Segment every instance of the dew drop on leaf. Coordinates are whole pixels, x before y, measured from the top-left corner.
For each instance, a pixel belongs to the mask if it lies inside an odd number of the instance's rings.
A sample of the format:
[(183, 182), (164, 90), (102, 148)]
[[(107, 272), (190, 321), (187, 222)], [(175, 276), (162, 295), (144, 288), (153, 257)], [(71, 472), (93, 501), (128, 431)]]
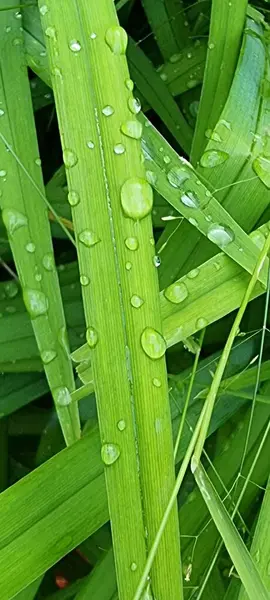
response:
[(70, 149), (66, 148), (68, 149), (64, 149), (63, 154), (63, 160), (66, 167), (66, 168), (70, 168), (74, 167), (77, 163), (78, 162), (78, 158), (75, 153)]
[(191, 191), (187, 191), (181, 195), (181, 202), (186, 206), (190, 208), (199, 208), (200, 203), (199, 200), (199, 199), (195, 193)]
[(57, 406), (68, 406), (72, 401), (70, 393), (67, 387), (63, 386), (64, 387), (60, 387), (56, 388), (52, 391), (53, 395), (53, 397)]
[(126, 51), (128, 41), (128, 37), (126, 31), (122, 27), (118, 26), (113, 26), (108, 28), (105, 34), (105, 40), (107, 44), (115, 55), (124, 55)]
[(230, 243), (234, 241), (234, 233), (229, 227), (217, 224), (212, 224), (209, 228), (207, 234), (208, 239), (219, 246), (220, 248), (224, 248)]
[(229, 154), (226, 152), (219, 150), (209, 150), (205, 151), (200, 160), (201, 167), (210, 168), (218, 166), (222, 164), (229, 158)]
[(144, 300), (139, 296), (137, 295), (133, 295), (130, 300), (131, 304), (134, 308), (139, 308), (144, 304)]
[(86, 333), (86, 339), (88, 344), (90, 348), (94, 348), (97, 345), (98, 341), (98, 336), (97, 332), (94, 327), (88, 327)]
[(140, 122), (133, 120), (129, 120), (122, 123), (121, 128), (120, 127), (122, 133), (128, 137), (135, 139), (140, 139), (142, 135), (142, 126)]
[(45, 350), (41, 352), (41, 358), (42, 362), (46, 365), (50, 363), (56, 358), (57, 354), (54, 350)]
[(71, 190), (68, 194), (68, 201), (70, 205), (70, 206), (74, 207), (78, 205), (80, 201), (80, 198), (79, 193), (73, 190)]
[(135, 237), (129, 237), (125, 239), (125, 244), (128, 249), (134, 251), (138, 249), (139, 245), (138, 239)]
[(164, 296), (165, 296), (167, 300), (174, 304), (178, 304), (182, 302), (187, 298), (188, 294), (188, 290), (184, 282), (177, 282), (172, 284), (168, 287), (166, 289), (164, 292)]
[(252, 165), (253, 169), (260, 179), (265, 186), (269, 189), (270, 189), (270, 158), (264, 157), (266, 156), (260, 155), (262, 156), (259, 156), (253, 161)]
[(146, 327), (142, 333), (141, 338), (141, 344), (144, 351), (146, 355), (150, 357), (151, 359), (156, 360), (164, 356), (166, 349), (166, 344), (165, 340), (161, 334), (157, 331), (150, 327)]
[(40, 316), (46, 315), (48, 310), (49, 304), (47, 296), (42, 292), (38, 290), (27, 288), (23, 289), (23, 297), (26, 308), (31, 318), (34, 319)]
[(118, 445), (116, 444), (110, 443), (106, 443), (102, 445), (101, 452), (101, 457), (104, 464), (109, 466), (116, 462), (120, 455), (120, 449)]
[(79, 237), (80, 242), (84, 244), (85, 246), (90, 248), (91, 247), (95, 245), (99, 242), (101, 241), (97, 234), (94, 232), (86, 229), (81, 232), (78, 237)]
[(3, 209), (2, 214), (3, 221), (9, 235), (13, 235), (16, 231), (22, 227), (28, 225), (28, 221), (27, 216), (14, 209)]
[(190, 178), (187, 172), (186, 172), (182, 169), (179, 167), (173, 167), (168, 171), (167, 176), (168, 181), (172, 187), (176, 188), (180, 188), (184, 182), (188, 180)]
[(121, 189), (121, 203), (124, 213), (129, 217), (136, 221), (141, 219), (148, 215), (151, 212), (153, 203), (153, 192), (151, 187), (147, 181), (141, 178), (134, 177), (127, 180), (123, 185)]

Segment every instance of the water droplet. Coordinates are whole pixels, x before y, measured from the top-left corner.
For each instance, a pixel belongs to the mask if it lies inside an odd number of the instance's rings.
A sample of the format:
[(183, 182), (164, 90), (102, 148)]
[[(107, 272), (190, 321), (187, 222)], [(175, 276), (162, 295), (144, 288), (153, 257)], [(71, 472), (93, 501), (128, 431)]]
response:
[(201, 317), (202, 318), (198, 318), (196, 322), (196, 327), (197, 329), (201, 329), (205, 328), (208, 324), (207, 318), (206, 320), (205, 318)]
[(45, 254), (42, 260), (43, 267), (48, 271), (54, 271), (55, 266), (54, 262), (54, 258), (52, 253), (49, 253)]
[(67, 330), (65, 326), (61, 326), (58, 332), (58, 340), (60, 345), (64, 351), (67, 356), (69, 356), (70, 352), (69, 345)]
[(132, 263), (130, 262), (126, 262), (125, 267), (127, 271), (130, 271), (132, 267)]
[(140, 112), (141, 108), (141, 104), (139, 99), (138, 98), (130, 97), (128, 100), (128, 105), (129, 109), (133, 114), (137, 114)]
[(9, 33), (11, 31), (11, 27), (9, 26), (8, 25), (5, 29), (6, 33)]
[(149, 183), (154, 186), (157, 182), (157, 175), (153, 171), (147, 170), (146, 173), (146, 178)]
[(213, 42), (209, 42), (208, 45), (208, 47), (211, 51), (215, 46), (215, 44)]
[(207, 150), (202, 156), (200, 160), (200, 163), (202, 167), (209, 168), (215, 167), (220, 165), (224, 163), (229, 158), (229, 154), (226, 152), (218, 150)]
[(128, 237), (127, 239), (126, 237), (125, 243), (126, 247), (130, 250), (134, 251), (138, 249), (139, 245), (138, 239), (135, 237)]
[(137, 295), (133, 295), (130, 300), (131, 304), (134, 308), (139, 308), (144, 304), (144, 300), (139, 296)]
[(158, 419), (155, 419), (155, 425), (154, 423), (156, 433), (158, 434), (162, 432), (163, 427), (162, 426), (162, 420), (160, 418), (156, 418)]
[(255, 554), (255, 558), (254, 556), (256, 563), (258, 563), (260, 562), (260, 550), (258, 549)]
[(184, 205), (189, 207), (190, 208), (198, 208), (200, 204), (198, 196), (193, 192), (191, 191), (187, 191), (181, 195), (181, 201)]
[(9, 234), (9, 235), (13, 235), (15, 231), (16, 231), (20, 228), (27, 225), (28, 221), (27, 217), (23, 214), (13, 209), (3, 209), (2, 214), (3, 221), (6, 228)]
[(102, 240), (98, 237), (96, 233), (89, 230), (84, 230), (78, 235), (80, 242), (81, 242), (86, 246), (90, 248), (91, 247), (95, 245)]
[(4, 115), (4, 113), (5, 115), (4, 110), (0, 109), (0, 117)]
[(32, 242), (30, 242), (26, 244), (25, 249), (30, 253), (34, 253), (36, 249), (36, 247), (34, 243)]
[(107, 29), (105, 36), (105, 40), (107, 44), (115, 55), (121, 55), (125, 54), (127, 46), (128, 41), (128, 37), (126, 31), (122, 27), (118, 26), (114, 26)]
[(168, 171), (167, 176), (167, 178), (171, 186), (175, 188), (180, 188), (184, 182), (188, 180), (189, 178), (189, 174), (179, 167), (173, 167)]
[(40, 6), (39, 11), (41, 15), (41, 16), (45, 16), (48, 12), (48, 7), (45, 3), (44, 5)]
[(87, 141), (86, 144), (89, 149), (94, 149), (95, 145), (94, 145), (93, 141)]
[(124, 145), (120, 143), (119, 143), (115, 145), (113, 149), (115, 154), (120, 155), (124, 154), (126, 149)]
[(150, 327), (146, 327), (142, 333), (141, 338), (141, 344), (144, 351), (147, 356), (154, 360), (161, 358), (165, 354), (166, 348), (166, 344), (165, 340), (161, 334), (157, 331)]
[(92, 32), (90, 35), (90, 39), (96, 39), (97, 35), (95, 32)]
[(130, 79), (126, 79), (125, 81), (125, 85), (128, 90), (132, 92), (134, 88), (134, 82)]
[(35, 279), (38, 283), (39, 282), (42, 280), (42, 274), (38, 272), (35, 274)]
[(169, 164), (171, 161), (170, 157), (166, 155), (163, 157), (163, 160), (165, 164)]
[(40, 158), (36, 158), (38, 159), (34, 159), (36, 160), (34, 161), (37, 166), (41, 166), (41, 159)]
[(228, 227), (226, 227), (222, 225), (216, 224), (212, 224), (209, 228), (207, 234), (208, 239), (219, 246), (219, 247), (224, 248), (230, 243), (233, 242), (234, 238), (234, 234), (232, 230)]
[(7, 173), (6, 170), (2, 169), (0, 171), (0, 177), (6, 177)]
[(116, 462), (120, 455), (120, 449), (118, 445), (116, 444), (111, 443), (107, 443), (102, 445), (101, 452), (101, 456), (102, 460), (105, 464), (106, 465), (111, 465)]
[(85, 287), (85, 286), (89, 285), (90, 281), (89, 277), (85, 275), (82, 274), (80, 277), (80, 281), (81, 285)]
[(71, 168), (75, 166), (77, 164), (78, 160), (77, 156), (76, 155), (72, 150), (67, 148), (63, 152), (63, 160), (66, 167), (67, 168)]
[(107, 105), (102, 109), (102, 113), (106, 116), (110, 116), (114, 114), (114, 112), (115, 112), (113, 107), (109, 105)]
[(41, 352), (41, 359), (43, 363), (47, 365), (48, 364), (50, 363), (56, 358), (57, 354), (54, 350), (46, 350)]
[(184, 282), (177, 282), (172, 284), (164, 291), (164, 295), (167, 299), (169, 301), (175, 304), (178, 304), (182, 302), (187, 298), (188, 294), (188, 290)]
[(192, 218), (189, 218), (188, 220), (190, 224), (196, 227), (198, 227), (198, 223), (196, 219)]
[(153, 246), (155, 246), (155, 241), (153, 237), (151, 237), (149, 241), (150, 241), (150, 245)]
[(19, 11), (18, 10), (15, 14), (15, 18), (19, 20), (23, 19), (22, 18), (22, 13)]
[(7, 313), (12, 314), (16, 312), (16, 308), (13, 306), (7, 306), (5, 310)]
[(96, 330), (92, 327), (88, 327), (86, 333), (86, 339), (88, 344), (90, 348), (94, 348), (97, 345), (98, 341), (98, 335)]
[(68, 194), (68, 200), (69, 204), (73, 207), (78, 205), (80, 201), (80, 197), (78, 192), (71, 190)]
[(265, 186), (269, 189), (270, 189), (270, 159), (262, 155), (260, 156), (259, 156), (253, 161), (252, 165), (253, 169), (260, 179)]
[(70, 393), (67, 387), (58, 387), (53, 390), (53, 397), (56, 405), (59, 406), (68, 406), (72, 401)]
[(23, 297), (26, 308), (31, 318), (34, 319), (47, 313), (49, 305), (48, 299), (44, 293), (38, 290), (27, 288), (23, 289)]
[(161, 387), (161, 383), (160, 379), (156, 378), (153, 378), (152, 382), (155, 387), (159, 388)]
[(56, 41), (57, 36), (56, 35), (56, 31), (54, 27), (47, 27), (45, 31), (45, 35), (51, 39), (55, 41)]
[(51, 75), (60, 79), (58, 80), (62, 80), (63, 78), (61, 69), (57, 67), (54, 67), (51, 72), (53, 74)]
[(261, 250), (263, 247), (265, 243), (265, 237), (261, 231), (253, 231), (252, 233), (251, 231), (250, 237), (254, 244)]
[(81, 49), (81, 45), (79, 41), (75, 39), (74, 39), (70, 41), (69, 46), (69, 47), (71, 51), (76, 53), (80, 51)]
[(12, 280), (11, 280), (4, 285), (4, 290), (6, 297), (10, 298), (14, 298), (18, 293), (19, 292), (19, 288), (16, 282)]
[(131, 571), (134, 572), (137, 570), (137, 564), (134, 562), (132, 562), (130, 566)]
[(158, 268), (161, 264), (161, 258), (157, 255), (156, 254), (153, 258), (153, 263), (156, 268)]
[(121, 132), (127, 136), (136, 139), (140, 139), (142, 135), (142, 126), (140, 122), (134, 120), (134, 121), (129, 120), (121, 124)]
[(120, 431), (124, 431), (126, 427), (126, 424), (124, 420), (122, 418), (119, 422), (118, 420), (117, 426), (119, 430)]
[(198, 268), (194, 268), (196, 269), (191, 270), (187, 275), (188, 278), (193, 279), (197, 277), (199, 273), (199, 269)]
[(162, 81), (166, 82), (168, 78), (167, 74), (166, 73), (162, 73), (161, 72), (160, 77), (162, 80)]
[(198, 81), (195, 79), (190, 79), (187, 83), (187, 88), (190, 89), (191, 89), (197, 86), (198, 84), (199, 86), (199, 81)]
[(148, 215), (151, 211), (153, 203), (153, 195), (152, 188), (146, 180), (134, 177), (127, 180), (123, 185), (121, 189), (121, 202), (124, 213), (129, 217), (135, 220), (141, 219)]

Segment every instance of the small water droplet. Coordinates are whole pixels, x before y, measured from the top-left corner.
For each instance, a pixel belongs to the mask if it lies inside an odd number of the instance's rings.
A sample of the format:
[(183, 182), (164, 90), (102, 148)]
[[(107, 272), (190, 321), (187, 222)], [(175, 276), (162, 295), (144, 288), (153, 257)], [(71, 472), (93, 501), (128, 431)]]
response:
[(16, 312), (16, 308), (13, 306), (7, 306), (5, 310), (7, 313), (12, 314)]
[(23, 19), (22, 18), (22, 13), (20, 11), (16, 11), (18, 12), (15, 12), (15, 18), (19, 20)]
[(147, 356), (154, 360), (161, 358), (165, 354), (166, 348), (166, 344), (165, 340), (161, 334), (157, 331), (150, 327), (146, 327), (142, 333), (141, 338), (141, 344), (144, 351)]
[(195, 79), (192, 79), (188, 80), (187, 84), (187, 88), (190, 89), (191, 89), (197, 86), (198, 84), (199, 86), (199, 81), (198, 81)]
[(102, 445), (101, 452), (101, 457), (104, 464), (109, 466), (116, 462), (120, 455), (120, 449), (118, 445), (116, 444), (111, 443), (107, 443)]
[(124, 55), (126, 51), (128, 41), (128, 37), (126, 31), (122, 27), (118, 26), (113, 26), (106, 30), (105, 36), (105, 40), (107, 44), (115, 55)]
[(94, 327), (88, 327), (86, 333), (86, 339), (88, 344), (90, 348), (94, 348), (97, 345), (98, 341), (98, 336), (97, 332)]
[(82, 274), (80, 277), (80, 282), (83, 287), (87, 286), (88, 284), (89, 286), (90, 281), (89, 277), (85, 275)]
[(189, 177), (188, 173), (179, 167), (172, 167), (168, 172), (167, 174), (167, 178), (171, 186), (175, 188), (180, 188), (184, 182), (188, 180), (190, 178)]
[(253, 231), (252, 233), (251, 231), (250, 237), (254, 244), (261, 250), (263, 247), (265, 243), (265, 237), (261, 231)]
[(96, 233), (89, 230), (84, 230), (78, 235), (80, 242), (81, 242), (86, 246), (90, 248), (91, 247), (95, 245), (102, 240), (98, 237)]
[(157, 182), (157, 176), (155, 172), (148, 170), (146, 172), (146, 178), (148, 182), (152, 185), (155, 185)]
[(0, 172), (0, 177), (6, 177), (7, 173), (7, 171), (3, 169), (1, 169)]
[(28, 220), (26, 216), (16, 210), (12, 209), (3, 209), (2, 214), (3, 221), (6, 228), (9, 234), (9, 235), (13, 235), (16, 231), (22, 227), (27, 225), (28, 224)]
[(114, 112), (115, 112), (113, 107), (109, 105), (107, 105), (102, 109), (102, 113), (106, 116), (110, 116), (114, 114)]
[(68, 200), (69, 204), (73, 207), (78, 205), (80, 201), (80, 198), (79, 193), (73, 190), (71, 190), (68, 194)]
[(215, 45), (213, 42), (208, 42), (208, 47), (210, 50), (214, 49)]
[(81, 49), (81, 45), (79, 41), (75, 39), (74, 39), (70, 41), (69, 46), (70, 50), (75, 53), (79, 52)]
[(202, 317), (201, 317), (197, 319), (196, 323), (196, 327), (197, 329), (201, 329), (205, 328), (208, 324), (208, 323), (207, 319), (206, 319)]
[(153, 246), (155, 246), (155, 241), (153, 237), (151, 237), (149, 241), (150, 241), (150, 245)]
[(198, 222), (197, 220), (193, 218), (189, 218), (188, 220), (190, 224), (196, 227), (198, 227)]
[(42, 263), (45, 270), (50, 271), (54, 271), (55, 266), (54, 262), (54, 258), (52, 253), (48, 253), (43, 256)]
[(32, 242), (28, 242), (25, 247), (26, 251), (30, 253), (34, 253), (36, 249), (36, 247), (34, 243)]
[(206, 150), (200, 159), (200, 163), (202, 167), (209, 168), (215, 167), (220, 165), (224, 163), (229, 158), (229, 154), (226, 152), (219, 150)]
[(160, 77), (162, 80), (162, 81), (166, 82), (168, 78), (167, 74), (166, 73), (162, 73), (161, 72)]
[(186, 206), (190, 208), (199, 208), (200, 203), (199, 200), (198, 196), (193, 192), (191, 191), (187, 191), (181, 195), (181, 202)]
[(48, 7), (45, 3), (44, 5), (41, 5), (39, 9), (39, 13), (40, 11), (41, 16), (45, 16), (48, 12)]
[(126, 424), (124, 420), (122, 418), (119, 422), (118, 420), (117, 426), (119, 430), (120, 431), (124, 431), (126, 427)]
[(57, 354), (54, 350), (45, 350), (41, 352), (41, 358), (42, 362), (46, 365), (50, 363), (56, 358)]
[(161, 258), (157, 255), (156, 254), (153, 258), (153, 263), (156, 268), (158, 268), (161, 264)]
[(196, 269), (191, 270), (187, 275), (188, 278), (193, 279), (197, 277), (199, 273), (199, 269), (198, 268), (194, 268)]
[(11, 298), (15, 298), (19, 291), (19, 288), (16, 282), (12, 280), (11, 280), (4, 285), (4, 290), (6, 297)]
[(219, 247), (224, 248), (230, 243), (233, 242), (234, 238), (234, 233), (229, 227), (217, 224), (212, 224), (209, 228), (207, 234), (208, 239), (219, 246)]
[(259, 156), (253, 161), (252, 165), (253, 169), (260, 179), (265, 186), (269, 189), (270, 189), (270, 159), (262, 155), (260, 156)]
[(135, 237), (128, 237), (127, 239), (126, 237), (125, 243), (126, 247), (130, 250), (134, 251), (138, 249), (139, 245), (138, 239)]
[(41, 159), (40, 158), (36, 158), (38, 159), (34, 159), (36, 160), (34, 161), (36, 165), (40, 167), (41, 165)]
[(92, 32), (90, 35), (90, 39), (96, 39), (97, 35), (95, 32)]
[(60, 68), (58, 67), (54, 67), (51, 72), (53, 74), (51, 75), (60, 79), (58, 80), (62, 80), (63, 78), (62, 72)]
[(255, 554), (255, 558), (254, 556), (256, 563), (258, 563), (260, 562), (260, 550), (258, 549)]
[(11, 31), (11, 27), (9, 26), (8, 25), (5, 29), (6, 33), (9, 33)]
[(56, 31), (54, 27), (47, 27), (45, 31), (45, 35), (51, 39), (55, 41), (56, 41), (57, 37), (56, 35)]
[(147, 181), (140, 178), (135, 177), (127, 180), (123, 185), (121, 189), (121, 203), (124, 213), (129, 217), (136, 221), (141, 219), (148, 215), (151, 212), (153, 203), (153, 192), (151, 187)]
[(137, 564), (134, 562), (132, 562), (130, 566), (131, 571), (134, 572), (137, 570)]
[(153, 378), (152, 382), (155, 387), (159, 388), (161, 387), (161, 383), (160, 379), (156, 378)]
[(170, 62), (174, 64), (175, 63), (179, 61), (182, 57), (182, 55), (178, 53), (171, 55), (169, 59)]
[(130, 111), (134, 114), (138, 114), (140, 112), (141, 108), (141, 104), (139, 99), (138, 98), (130, 97), (128, 100), (128, 107)]
[(137, 295), (133, 295), (130, 300), (131, 304), (134, 308), (139, 308), (144, 304), (144, 300), (139, 296)]
[(26, 308), (31, 318), (34, 319), (47, 313), (49, 305), (48, 299), (44, 293), (38, 290), (27, 288), (23, 289), (23, 297)]
[(125, 85), (128, 90), (132, 92), (134, 88), (134, 82), (130, 79), (126, 79), (125, 81)]
[(76, 155), (72, 150), (67, 148), (68, 149), (64, 149), (63, 154), (63, 160), (66, 167), (67, 168), (71, 168), (75, 166), (77, 164), (78, 160), (77, 156)]
[(188, 290), (184, 282), (177, 282), (172, 284), (164, 291), (164, 296), (165, 296), (167, 300), (175, 304), (178, 304), (182, 302), (187, 298), (188, 294)]
[(132, 268), (132, 263), (130, 262), (126, 262), (125, 267), (127, 271), (130, 271)]
[(95, 145), (94, 145), (93, 141), (90, 140), (86, 142), (87, 147), (90, 149), (94, 149)]
[(216, 270), (218, 271), (222, 268), (221, 267), (220, 263), (216, 262), (213, 263), (213, 264)]
[(5, 114), (3, 109), (0, 109), (0, 117), (4, 115)]
[(35, 279), (38, 283), (39, 282), (42, 280), (42, 274), (38, 272), (35, 274)]
[(68, 406), (72, 401), (70, 393), (68, 389), (69, 388), (62, 386), (64, 387), (59, 387), (54, 389), (52, 393), (53, 393), (53, 397), (56, 405), (61, 407), (62, 406)]
[(170, 157), (166, 155), (163, 157), (163, 160), (165, 164), (169, 164), (171, 161)]
[(140, 139), (142, 135), (142, 126), (140, 122), (133, 120), (129, 120), (122, 123), (122, 124), (120, 128), (122, 133), (127, 136), (136, 139)]
[(125, 149), (126, 150), (124, 145), (120, 143), (119, 143), (115, 145), (113, 149), (115, 154), (117, 155), (121, 155), (125, 153)]

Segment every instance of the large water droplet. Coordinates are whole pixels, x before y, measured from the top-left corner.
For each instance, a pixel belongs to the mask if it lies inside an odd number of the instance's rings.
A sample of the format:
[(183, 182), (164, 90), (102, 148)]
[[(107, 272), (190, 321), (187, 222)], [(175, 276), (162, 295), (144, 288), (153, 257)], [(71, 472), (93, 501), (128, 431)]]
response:
[(260, 156), (259, 156), (253, 161), (252, 165), (253, 169), (260, 179), (269, 190), (270, 188), (270, 159), (262, 155)]
[(25, 247), (26, 251), (30, 253), (34, 253), (36, 249), (36, 247), (34, 243), (32, 242), (28, 242)]
[(11, 298), (15, 298), (19, 291), (19, 288), (16, 282), (12, 280), (11, 280), (4, 285), (4, 290), (6, 297)]
[(141, 104), (139, 99), (138, 98), (130, 97), (128, 100), (128, 105), (129, 109), (133, 114), (137, 114), (140, 112), (141, 108)]
[(150, 327), (146, 327), (142, 333), (141, 338), (141, 344), (144, 351), (151, 359), (155, 360), (160, 358), (165, 355), (166, 348), (166, 344), (165, 340), (161, 334), (157, 331)]
[(138, 239), (135, 237), (128, 237), (127, 239), (126, 237), (125, 243), (126, 247), (130, 250), (134, 251), (138, 249), (139, 245)]
[(223, 163), (229, 158), (229, 154), (226, 152), (218, 150), (207, 150), (202, 156), (200, 160), (200, 163), (202, 167), (209, 168), (215, 167), (222, 164)]
[(178, 304), (182, 302), (187, 298), (188, 294), (188, 290), (184, 282), (177, 282), (172, 284), (164, 291), (164, 295), (167, 299), (169, 301), (175, 304)]
[(31, 318), (34, 319), (47, 313), (49, 305), (48, 299), (44, 293), (38, 290), (27, 288), (23, 289), (23, 297), (26, 308)]
[(133, 120), (129, 120), (121, 124), (121, 132), (127, 136), (136, 139), (140, 139), (142, 135), (142, 126), (140, 122)]
[(99, 242), (101, 241), (97, 234), (96, 233), (89, 230), (84, 230), (78, 235), (80, 242), (81, 242), (86, 246), (90, 248), (91, 247), (95, 245)]
[(52, 253), (49, 253), (45, 254), (42, 260), (43, 267), (48, 271), (53, 271), (55, 266), (54, 262), (54, 258)]
[(131, 304), (134, 308), (139, 308), (144, 304), (144, 300), (139, 296), (137, 295), (133, 295), (130, 300)]
[(121, 55), (125, 54), (127, 46), (128, 41), (128, 37), (126, 31), (122, 27), (118, 26), (113, 26), (106, 30), (105, 36), (105, 40), (107, 44), (115, 55)]
[(3, 221), (6, 228), (9, 234), (9, 235), (13, 235), (15, 231), (16, 231), (20, 228), (27, 225), (28, 224), (28, 220), (26, 216), (16, 210), (12, 209), (3, 209), (2, 214)]
[(78, 158), (74, 152), (70, 149), (66, 148), (63, 152), (63, 160), (66, 167), (66, 168), (70, 168), (74, 167), (77, 163), (78, 162)]
[(74, 207), (78, 205), (80, 201), (80, 198), (79, 193), (73, 190), (71, 190), (68, 194), (68, 201), (71, 206)]
[(126, 424), (124, 420), (122, 418), (119, 422), (118, 420), (117, 426), (119, 430), (120, 431), (124, 431), (126, 427)]
[(64, 387), (59, 387), (54, 389), (53, 391), (53, 395), (54, 399), (56, 405), (61, 407), (66, 406), (68, 406), (72, 401), (70, 393), (68, 389), (69, 388), (62, 386)]
[(117, 144), (116, 143), (113, 149), (115, 154), (117, 155), (121, 155), (125, 153), (125, 149), (126, 150), (124, 145), (120, 143)]
[(250, 235), (250, 237), (255, 245), (260, 249), (262, 249), (265, 243), (265, 237), (261, 231), (253, 231)]
[(97, 345), (98, 341), (98, 335), (96, 330), (92, 327), (88, 327), (86, 333), (86, 339), (88, 344), (90, 348), (94, 348)]
[(146, 180), (134, 177), (127, 180), (123, 185), (121, 189), (121, 202), (124, 213), (129, 217), (137, 221), (148, 215), (151, 211), (153, 203), (153, 195), (152, 188)]
[(171, 186), (175, 188), (180, 188), (184, 182), (188, 180), (189, 178), (189, 174), (179, 167), (173, 167), (168, 171), (167, 176), (167, 178)]
[(197, 329), (201, 329), (205, 328), (208, 324), (208, 323), (207, 319), (206, 319), (202, 317), (201, 317), (197, 319), (196, 323), (196, 327)]
[(72, 39), (69, 44), (69, 47), (72, 52), (76, 53), (80, 51), (81, 49), (81, 45), (79, 41), (75, 39)]
[(101, 452), (101, 457), (104, 464), (109, 466), (116, 462), (120, 455), (120, 449), (118, 445), (116, 444), (110, 443), (106, 443), (102, 445)]
[(106, 105), (102, 110), (102, 112), (105, 116), (109, 116), (113, 115), (115, 111), (114, 112), (114, 108), (110, 105)]
[(57, 354), (54, 350), (45, 350), (41, 352), (41, 358), (42, 362), (46, 365), (50, 363), (56, 358)]
[(80, 277), (80, 282), (83, 287), (87, 286), (88, 284), (89, 286), (90, 281), (89, 277), (83, 274)]
[(198, 196), (193, 192), (191, 191), (187, 191), (181, 195), (181, 201), (184, 205), (189, 207), (190, 208), (198, 208), (200, 204)]
[(219, 247), (224, 248), (230, 243), (233, 242), (234, 238), (234, 233), (229, 227), (217, 224), (212, 224), (209, 228), (207, 234), (208, 239), (219, 246)]

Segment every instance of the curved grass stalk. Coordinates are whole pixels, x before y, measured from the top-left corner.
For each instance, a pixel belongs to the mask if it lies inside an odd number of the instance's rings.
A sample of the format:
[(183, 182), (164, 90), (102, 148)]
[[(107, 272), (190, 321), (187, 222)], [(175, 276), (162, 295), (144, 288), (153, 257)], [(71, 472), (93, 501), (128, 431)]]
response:
[[(150, 544), (174, 483), (173, 454), (164, 354), (166, 345), (160, 333), (161, 327), (157, 276), (153, 262), (154, 254), (150, 213), (153, 193), (144, 178), (144, 171), (140, 157), (140, 143), (141, 127), (135, 116), (139, 108), (132, 95), (133, 85), (129, 77), (125, 57), (127, 37), (123, 29), (119, 28), (113, 3), (108, 0), (99, 3), (77, 2), (45, 2), (39, 3), (46, 38), (69, 187), (69, 196), (78, 248), (80, 275), (87, 328), (87, 340), (90, 348), (98, 407), (102, 447), (112, 527), (115, 558), (120, 598), (133, 597), (146, 557), (145, 527)], [(182, 598), (179, 562), (179, 538), (176, 507), (173, 512), (151, 574), (153, 593), (158, 597)]]
[[(36, 189), (44, 190), (37, 144), (27, 72), (24, 63), (23, 38), (20, 28), (20, 14), (13, 10), (14, 0), (9, 0), (10, 11), (0, 13), (1, 25), (6, 34), (2, 36), (1, 87), (3, 100), (0, 132), (1, 178), (1, 202), (2, 214), (23, 292), (25, 305), (31, 319), (37, 343), (63, 432), (67, 444), (71, 444), (80, 437), (80, 429), (78, 408), (70, 404), (71, 400), (70, 395), (74, 388), (74, 382), (66, 335), (66, 327), (57, 273), (54, 263), (53, 251), (49, 225), (44, 203)], [(20, 111), (23, 111), (24, 119), (18, 122), (17, 101), (20, 97)], [(20, 157), (20, 165), (15, 161), (14, 154)], [(11, 82), (10, 75), (11, 71), (14, 76)]]

